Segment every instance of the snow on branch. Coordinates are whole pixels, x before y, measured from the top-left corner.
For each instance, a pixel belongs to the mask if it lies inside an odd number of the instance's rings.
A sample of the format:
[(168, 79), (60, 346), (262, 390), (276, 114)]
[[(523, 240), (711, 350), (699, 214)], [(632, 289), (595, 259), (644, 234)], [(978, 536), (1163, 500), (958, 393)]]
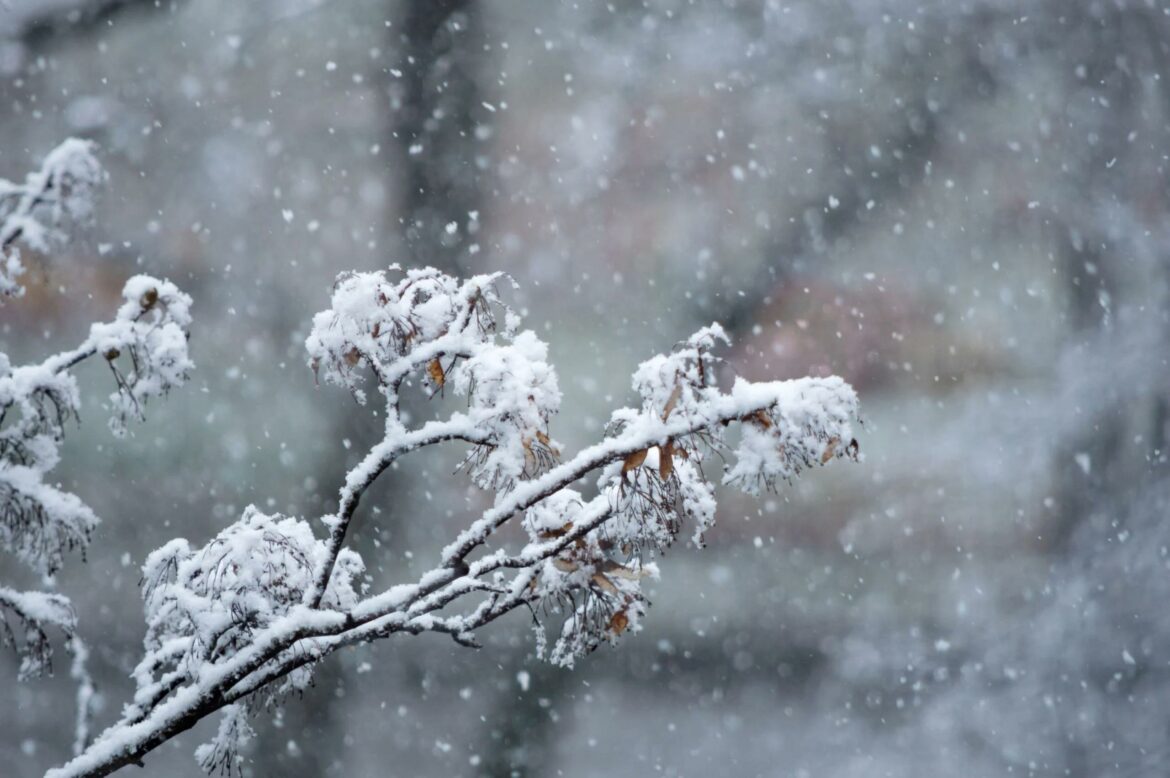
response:
[(78, 497), (60, 490), (44, 479), (57, 464), (66, 423), (79, 415), (80, 397), (77, 382), (70, 369), (89, 357), (100, 354), (114, 376), (116, 388), (110, 396), (112, 430), (123, 435), (127, 418), (141, 418), (144, 402), (182, 384), (193, 365), (186, 350), (190, 299), (170, 283), (145, 276), (134, 276), (125, 285), (122, 304), (111, 322), (92, 324), (89, 337), (76, 348), (52, 356), (38, 364), (12, 367), (6, 355), (0, 353), (0, 544), (39, 573), (51, 576), (61, 565), (65, 552), (84, 548), (98, 519)]
[[(81, 498), (62, 490), (48, 479), (60, 458), (59, 450), (69, 421), (78, 417), (81, 405), (78, 383), (71, 370), (90, 357), (101, 356), (113, 374), (115, 389), (110, 396), (111, 428), (117, 435), (124, 434), (127, 419), (141, 418), (145, 402), (183, 383), (193, 365), (187, 353), (190, 298), (170, 283), (139, 274), (126, 282), (121, 304), (111, 321), (91, 325), (89, 335), (80, 345), (33, 364), (13, 366), (5, 353), (0, 352), (0, 545), (50, 584), (69, 551), (84, 551), (99, 520)], [(82, 221), (92, 216), (92, 191), (105, 177), (88, 141), (70, 139), (49, 154), (39, 171), (29, 174), (21, 186), (0, 179), (0, 297), (19, 297), (24, 291), (16, 280), (24, 270), (17, 243), (43, 253), (65, 238), (61, 228), (65, 220)], [(88, 739), (87, 722), (93, 688), (86, 667), (87, 650), (77, 633), (76, 617), (68, 598), (54, 592), (20, 592), (0, 586), (1, 639), (19, 654), (21, 680), (51, 671), (52, 633), (60, 631), (73, 658), (71, 673), (78, 683), (78, 713), (75, 747), (79, 753)]]
[(80, 753), (88, 739), (89, 711), (95, 689), (87, 667), (88, 649), (76, 632), (77, 622), (74, 610), (68, 598), (53, 592), (19, 592), (6, 587), (0, 587), (0, 644), (13, 648), (20, 660), (18, 679), (24, 680), (52, 673), (52, 646), (48, 629), (60, 630), (65, 639), (72, 658), (70, 674), (77, 683), (77, 705), (74, 746), (75, 753)]
[[(716, 519), (716, 491), (706, 471), (723, 467), (719, 479), (753, 495), (834, 459), (858, 457), (852, 426), (857, 416), (857, 397), (839, 377), (756, 383), (728, 376), (714, 351), (728, 339), (717, 324), (703, 329), (671, 351), (645, 361), (633, 375), (638, 404), (614, 412), (603, 440), (566, 458), (549, 431), (562, 399), (546, 346), (499, 297), (499, 274), (460, 280), (431, 269), (401, 271), (396, 265), (386, 272), (345, 274), (337, 280), (329, 309), (316, 315), (306, 343), (309, 364), (320, 381), (345, 387), (364, 403), (370, 383), (386, 404), (384, 437), (348, 475), (339, 490), (337, 510), (320, 518), (323, 538), (299, 518), (265, 515), (254, 507), (201, 548), (177, 539), (150, 555), (142, 576), (147, 628), (144, 657), (135, 670), (137, 693), (120, 718), (75, 759), (50, 776), (103, 776), (132, 763), (215, 712), (222, 716), (216, 736), (196, 752), (205, 769), (232, 771), (239, 765), (238, 749), (252, 733), (246, 718), (274, 695), (304, 687), (318, 661), (342, 647), (402, 634), (438, 633), (476, 647), (475, 631), (512, 611), (523, 610), (533, 620), (538, 655), (567, 667), (597, 647), (639, 630), (648, 608), (643, 584), (663, 574), (654, 560), (682, 536), (698, 547)], [(433, 568), (417, 580), (370, 593), (361, 558), (344, 543), (363, 493), (399, 458), (421, 448), (450, 442), (470, 447), (463, 464), (473, 483), (495, 495), (493, 505), (452, 539)], [(414, 389), (439, 402), (448, 391), (459, 399), (459, 409), (412, 429), (399, 411), (401, 392)], [(515, 548), (499, 541), (497, 531), (510, 521), (521, 526), (525, 540)], [(707, 462), (712, 451), (723, 464)]]
[(71, 137), (48, 154), (39, 170), (28, 174), (23, 185), (0, 179), (0, 299), (23, 295), (24, 289), (17, 281), (24, 271), (18, 245), (20, 241), (34, 251), (45, 253), (67, 237), (62, 227), (64, 221), (85, 222), (92, 218), (94, 189), (104, 181), (105, 173), (93, 153), (95, 144)]

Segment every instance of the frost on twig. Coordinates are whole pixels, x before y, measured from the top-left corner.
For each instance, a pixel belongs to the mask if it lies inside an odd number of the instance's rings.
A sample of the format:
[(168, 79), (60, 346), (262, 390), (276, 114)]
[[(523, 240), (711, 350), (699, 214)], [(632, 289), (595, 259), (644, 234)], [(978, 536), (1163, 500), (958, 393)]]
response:
[[(240, 765), (238, 749), (251, 734), (245, 716), (281, 692), (303, 688), (314, 665), (339, 648), (402, 633), (447, 635), (462, 645), (476, 646), (475, 630), (517, 609), (534, 619), (539, 655), (567, 667), (598, 646), (639, 630), (648, 610), (644, 584), (663, 575), (655, 560), (682, 536), (699, 546), (716, 519), (716, 490), (706, 471), (722, 469), (721, 480), (754, 494), (809, 467), (858, 455), (852, 431), (858, 404), (853, 390), (839, 378), (753, 383), (728, 377), (715, 352), (727, 339), (718, 324), (703, 329), (670, 352), (645, 361), (633, 375), (638, 404), (615, 411), (603, 440), (567, 457), (549, 433), (562, 399), (546, 345), (500, 299), (498, 274), (459, 280), (432, 269), (392, 269), (387, 272), (345, 274), (337, 280), (329, 309), (316, 315), (305, 346), (317, 380), (347, 388), (364, 404), (370, 382), (385, 404), (385, 435), (344, 478), (335, 511), (321, 517), (322, 538), (299, 518), (266, 515), (253, 507), (201, 548), (177, 539), (150, 555), (143, 572), (147, 633), (133, 704), (82, 754), (52, 776), (104, 775), (141, 757), (216, 711), (224, 716), (213, 740), (196, 754), (206, 769), (232, 771)], [(382, 472), (411, 451), (447, 442), (471, 447), (462, 465), (475, 485), (494, 494), (491, 508), (469, 522), (443, 550), (436, 566), (416, 580), (369, 593), (361, 558), (345, 544), (362, 497)], [(400, 394), (411, 389), (456, 407), (415, 428), (399, 413)], [(520, 524), (525, 538), (519, 545), (502, 542), (497, 531), (510, 522)], [(716, 451), (724, 464), (705, 461)]]
[[(80, 391), (71, 369), (96, 354), (106, 361), (115, 378), (115, 390), (110, 397), (112, 430), (122, 435), (127, 418), (141, 418), (144, 403), (183, 383), (193, 365), (187, 353), (190, 299), (170, 283), (142, 275), (131, 278), (123, 288), (122, 303), (110, 322), (92, 324), (88, 337), (78, 346), (33, 364), (13, 366), (8, 356), (0, 351), (0, 545), (49, 582), (68, 552), (84, 550), (99, 519), (80, 498), (53, 485), (48, 476), (60, 459), (59, 449), (68, 423), (80, 415)], [(16, 280), (23, 271), (18, 242), (42, 253), (64, 238), (62, 223), (91, 217), (93, 188), (105, 178), (89, 142), (71, 138), (48, 155), (40, 170), (29, 175), (22, 186), (0, 180), (0, 298), (21, 296), (23, 289)], [(94, 689), (86, 669), (87, 651), (78, 634), (76, 615), (67, 597), (54, 592), (20, 592), (0, 586), (1, 638), (18, 653), (22, 680), (51, 671), (53, 631), (61, 633), (73, 658), (71, 673), (78, 683), (78, 717), (74, 747), (80, 752), (88, 738), (88, 712)]]

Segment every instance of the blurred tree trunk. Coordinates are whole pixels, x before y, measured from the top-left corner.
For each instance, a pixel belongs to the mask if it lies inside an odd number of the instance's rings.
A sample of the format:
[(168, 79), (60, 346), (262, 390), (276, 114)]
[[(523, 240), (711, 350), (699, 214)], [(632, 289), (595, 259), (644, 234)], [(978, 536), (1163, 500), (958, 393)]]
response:
[(400, 222), (413, 265), (431, 265), (454, 274), (467, 274), (469, 236), (479, 229), (478, 216), (482, 209), (483, 167), (478, 150), (475, 116), (482, 102), (476, 76), (482, 65), (485, 42), (479, 8), (467, 0), (437, 0), (405, 3), (401, 24), (392, 28), (391, 50), (403, 52), (389, 87), (393, 123), (392, 134), (403, 164), (391, 172), (402, 191)]
[[(488, 172), (475, 117), (484, 101), (476, 76), (484, 69), (487, 44), (480, 7), (467, 0), (436, 0), (432, 2), (406, 2), (401, 24), (391, 40), (391, 50), (402, 51), (396, 70), (402, 75), (391, 80), (392, 135), (404, 165), (391, 173), (402, 192), (399, 220), (413, 266), (429, 265), (460, 276), (473, 272), (467, 248), (480, 230)], [(515, 646), (503, 660), (502, 682), (494, 710), (480, 737), (481, 774), (497, 776), (544, 775), (551, 766), (556, 733), (549, 707), (562, 698), (568, 672), (539, 662), (528, 663), (529, 691), (519, 689), (516, 679), (528, 646)]]
[[(1142, 64), (1162, 44), (1147, 45), (1145, 27), (1159, 23), (1142, 13), (1120, 9), (1103, 17), (1090, 13), (1065, 19), (1072, 29), (1071, 41), (1081, 41), (1056, 60), (1068, 64), (1069, 93), (1077, 97), (1070, 110), (1086, 110), (1081, 103), (1091, 100), (1100, 106), (1096, 131), (1088, 134), (1077, 163), (1077, 180), (1082, 183), (1068, 214), (1058, 226), (1059, 265), (1067, 288), (1069, 348), (1082, 350), (1087, 369), (1109, 370), (1108, 364), (1093, 364), (1120, 310), (1129, 305), (1143, 305), (1145, 290), (1123, 283), (1124, 264), (1132, 261), (1132, 236), (1109, 234), (1109, 219), (1100, 212), (1109, 205), (1105, 192), (1130, 203), (1142, 201), (1141, 184), (1123, 175), (1134, 155), (1130, 134), (1142, 125), (1148, 105), (1143, 102)], [(1124, 399), (1126, 394), (1115, 390), (1101, 400), (1102, 408), (1087, 415), (1089, 423), (1057, 449), (1056, 493), (1058, 517), (1049, 535), (1050, 548), (1062, 553), (1076, 530), (1099, 515), (1102, 519), (1137, 487), (1143, 473), (1125, 455), (1124, 444), (1140, 410)]]

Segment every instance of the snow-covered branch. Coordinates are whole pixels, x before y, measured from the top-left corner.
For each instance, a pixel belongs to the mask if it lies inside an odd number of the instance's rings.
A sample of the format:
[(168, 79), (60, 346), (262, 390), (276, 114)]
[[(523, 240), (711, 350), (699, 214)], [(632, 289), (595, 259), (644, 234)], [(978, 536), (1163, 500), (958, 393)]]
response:
[[(66, 552), (85, 549), (99, 518), (81, 499), (46, 480), (60, 458), (59, 448), (68, 422), (80, 413), (80, 391), (71, 369), (93, 356), (104, 358), (115, 379), (115, 391), (110, 395), (111, 429), (121, 435), (129, 418), (141, 418), (144, 403), (183, 383), (192, 365), (187, 352), (190, 298), (168, 282), (141, 275), (128, 280), (122, 292), (123, 301), (111, 321), (92, 325), (88, 336), (78, 347), (52, 355), (40, 363), (13, 366), (7, 355), (0, 351), (0, 545), (49, 582), (63, 563)], [(24, 291), (16, 279), (25, 271), (19, 253), (20, 244), (43, 253), (65, 238), (61, 224), (91, 217), (93, 188), (105, 178), (89, 142), (70, 139), (49, 154), (38, 172), (30, 174), (21, 186), (0, 179), (0, 297), (19, 297)], [(51, 671), (52, 633), (60, 631), (73, 658), (71, 673), (78, 683), (78, 716), (75, 747), (80, 752), (88, 737), (88, 715), (93, 689), (86, 667), (87, 649), (78, 634), (76, 616), (68, 598), (56, 592), (20, 592), (0, 586), (0, 614), (3, 642), (17, 650), (22, 680)]]
[[(614, 412), (604, 440), (564, 459), (548, 428), (562, 401), (546, 347), (499, 298), (499, 274), (460, 280), (431, 269), (402, 271), (394, 266), (389, 272), (344, 274), (335, 285), (331, 307), (316, 316), (306, 342), (310, 365), (321, 381), (346, 387), (363, 403), (369, 399), (360, 385), (371, 378), (385, 405), (385, 435), (344, 479), (336, 511), (322, 517), (324, 539), (304, 519), (265, 514), (253, 506), (201, 548), (176, 539), (150, 555), (143, 571), (147, 632), (144, 655), (135, 672), (138, 691), (117, 722), (53, 776), (98, 776), (138, 762), (153, 749), (217, 711), (224, 714), (216, 737), (196, 753), (205, 769), (233, 770), (238, 748), (250, 735), (247, 716), (274, 695), (305, 687), (317, 662), (340, 648), (401, 633), (437, 632), (474, 647), (476, 630), (521, 607), (535, 619), (538, 655), (567, 666), (584, 654), (639, 628), (647, 607), (642, 581), (660, 575), (654, 559), (689, 527), (696, 546), (715, 520), (715, 490), (704, 471), (704, 456), (715, 450), (724, 458), (722, 480), (753, 494), (834, 458), (855, 458), (856, 395), (840, 378), (753, 383), (736, 378), (723, 390), (715, 350), (726, 337), (716, 324), (639, 366), (632, 381), (640, 404)], [(462, 465), (476, 485), (495, 494), (494, 504), (453, 538), (434, 567), (416, 581), (369, 594), (363, 560), (344, 544), (362, 495), (393, 462), (418, 449), (453, 442), (471, 445)], [(412, 429), (399, 411), (401, 393), (413, 386), (435, 400), (449, 392), (463, 399), (463, 408)], [(501, 526), (518, 522), (528, 539), (518, 548), (491, 547)], [(596, 480), (588, 495), (578, 489), (586, 476)]]
[(105, 179), (105, 173), (93, 154), (93, 142), (70, 138), (48, 154), (39, 170), (29, 174), (23, 185), (0, 179), (0, 303), (4, 297), (20, 296), (24, 290), (17, 280), (24, 271), (17, 242), (22, 242), (31, 249), (43, 253), (66, 238), (61, 226), (67, 220), (84, 222), (92, 217), (93, 191)]
[(75, 753), (80, 753), (88, 739), (90, 703), (94, 693), (94, 686), (87, 667), (88, 649), (77, 633), (77, 619), (69, 599), (57, 593), (35, 591), (19, 592), (6, 587), (0, 587), (0, 642), (14, 649), (20, 659), (19, 680), (26, 680), (52, 672), (52, 647), (49, 629), (59, 630), (65, 638), (72, 659), (70, 673), (77, 683), (77, 705), (74, 744)]

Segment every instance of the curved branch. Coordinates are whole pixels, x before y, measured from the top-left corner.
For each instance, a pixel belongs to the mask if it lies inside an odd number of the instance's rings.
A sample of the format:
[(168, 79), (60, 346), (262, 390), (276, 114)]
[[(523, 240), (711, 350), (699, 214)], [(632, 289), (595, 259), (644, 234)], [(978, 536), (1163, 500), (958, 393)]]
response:
[(401, 456), (413, 451), (443, 442), (458, 440), (471, 443), (484, 443), (488, 436), (481, 430), (477, 430), (467, 417), (458, 415), (444, 422), (433, 421), (416, 430), (385, 440), (372, 448), (362, 462), (349, 472), (340, 493), (338, 511), (322, 520), (331, 528), (327, 549), (327, 557), (316, 577), (313, 588), (307, 592), (304, 602), (314, 608), (318, 608), (325, 593), (339, 554), (344, 544), (347, 530), (363, 494), (389, 466)]

